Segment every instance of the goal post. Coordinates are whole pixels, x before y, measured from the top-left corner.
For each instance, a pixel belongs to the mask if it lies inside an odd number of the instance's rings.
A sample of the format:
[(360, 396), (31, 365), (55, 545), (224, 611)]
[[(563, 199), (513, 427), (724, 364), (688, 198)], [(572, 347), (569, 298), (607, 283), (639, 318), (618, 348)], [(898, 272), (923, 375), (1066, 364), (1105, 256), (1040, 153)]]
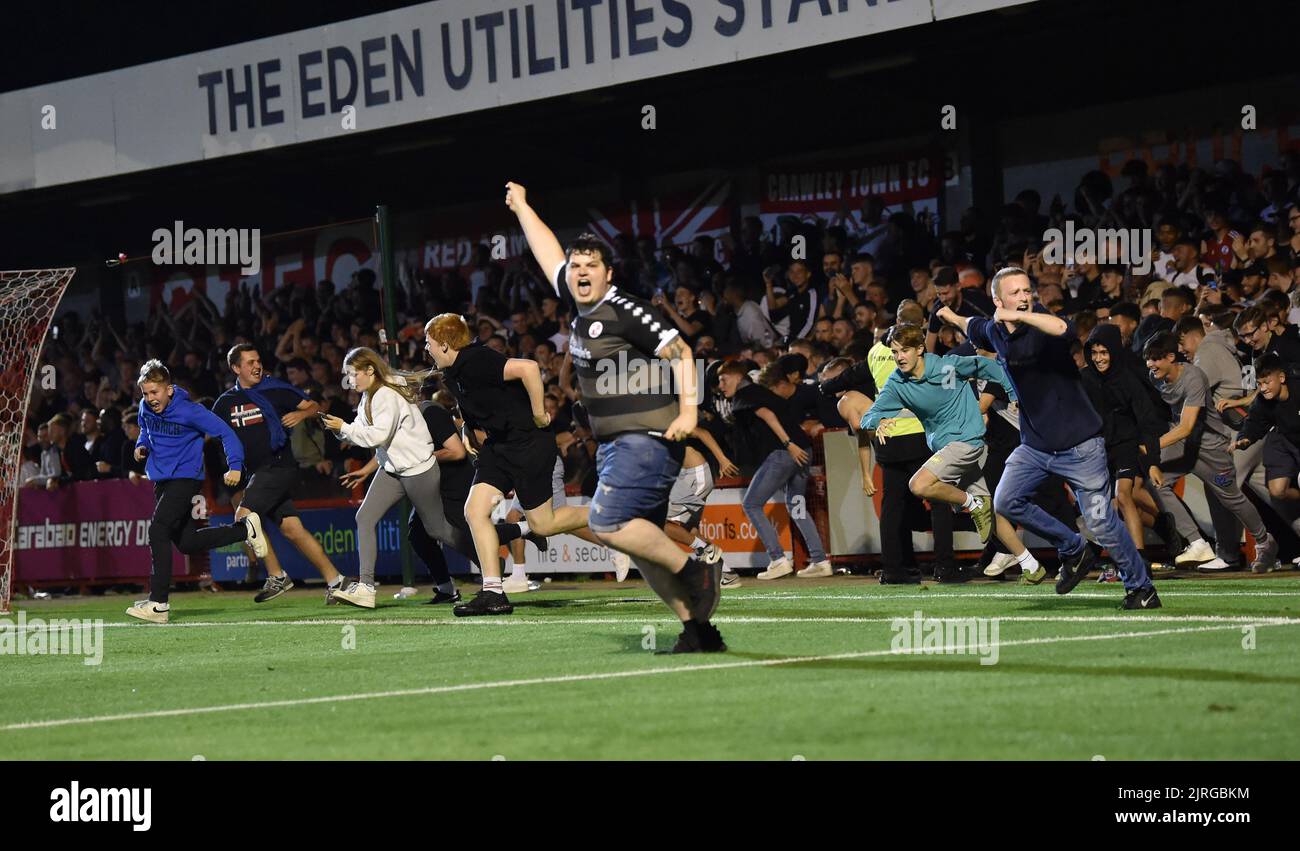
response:
[(16, 558), (17, 508), (24, 441), (24, 427), (31, 390), (38, 377), (39, 358), (54, 314), (75, 272), (73, 268), (17, 271), (0, 271), (0, 614), (9, 612)]

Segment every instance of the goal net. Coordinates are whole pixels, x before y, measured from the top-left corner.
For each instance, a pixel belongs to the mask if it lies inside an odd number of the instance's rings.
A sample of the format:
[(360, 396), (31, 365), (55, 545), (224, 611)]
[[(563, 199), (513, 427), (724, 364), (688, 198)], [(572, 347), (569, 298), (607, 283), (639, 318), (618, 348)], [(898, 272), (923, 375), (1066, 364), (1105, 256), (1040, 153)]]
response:
[(58, 269), (0, 272), (0, 613), (9, 612), (16, 555), (17, 507), (24, 440), (24, 427), (30, 395), (38, 370), (40, 354), (49, 325), (75, 270)]

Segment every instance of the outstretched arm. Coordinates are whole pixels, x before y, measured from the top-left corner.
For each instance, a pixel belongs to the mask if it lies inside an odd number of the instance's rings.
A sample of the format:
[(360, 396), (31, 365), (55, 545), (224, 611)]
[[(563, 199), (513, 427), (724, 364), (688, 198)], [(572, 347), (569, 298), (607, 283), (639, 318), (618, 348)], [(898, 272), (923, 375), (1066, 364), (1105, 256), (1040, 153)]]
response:
[[(540, 218), (527, 202), (525, 187), (509, 181), (506, 185), (506, 204), (515, 213), (533, 254), (544, 275), (551, 276), (558, 265), (564, 262), (565, 256), (562, 246), (551, 230)], [(551, 281), (553, 288), (555, 283)]]
[(995, 321), (1015, 323), (1022, 323), (1052, 336), (1063, 336), (1069, 328), (1068, 324), (1060, 318), (1049, 313), (1039, 313), (1031, 311), (1020, 311), (1003, 308), (997, 308), (994, 315)]

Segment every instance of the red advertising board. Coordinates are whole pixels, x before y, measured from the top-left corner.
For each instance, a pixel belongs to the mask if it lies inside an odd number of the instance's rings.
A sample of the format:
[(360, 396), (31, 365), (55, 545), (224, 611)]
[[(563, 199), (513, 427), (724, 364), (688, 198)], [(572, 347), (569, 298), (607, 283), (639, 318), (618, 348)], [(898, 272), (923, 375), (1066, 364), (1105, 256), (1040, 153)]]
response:
[[(126, 480), (79, 482), (53, 491), (27, 487), (19, 491), (15, 573), (16, 582), (38, 584), (149, 577), (151, 570), (148, 529), (154, 506), (153, 486), (145, 481), (136, 485)], [(173, 572), (178, 578), (186, 569), (184, 557), (173, 548)]]

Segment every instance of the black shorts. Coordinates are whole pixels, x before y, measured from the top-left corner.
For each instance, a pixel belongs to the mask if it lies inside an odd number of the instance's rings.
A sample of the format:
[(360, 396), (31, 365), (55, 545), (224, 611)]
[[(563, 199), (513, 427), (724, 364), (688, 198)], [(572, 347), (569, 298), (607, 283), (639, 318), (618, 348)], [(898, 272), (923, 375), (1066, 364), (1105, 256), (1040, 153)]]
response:
[(1125, 441), (1107, 447), (1107, 459), (1110, 475), (1113, 480), (1126, 479), (1131, 480), (1141, 477), (1145, 477), (1145, 472), (1142, 467), (1139, 446), (1136, 441)]
[(1297, 486), (1297, 476), (1300, 476), (1300, 450), (1286, 437), (1275, 430), (1266, 435), (1262, 457), (1266, 480), (1287, 479), (1291, 486)]
[(301, 483), (298, 467), (285, 464), (271, 463), (257, 470), (246, 487), (240, 507), (258, 513), (264, 521), (274, 521), (277, 525), (287, 518), (300, 516), (291, 498), (294, 490)]
[(527, 437), (521, 440), (489, 441), (480, 449), (476, 460), (474, 484), (485, 483), (506, 494), (513, 490), (524, 510), (531, 510), (551, 501), (552, 495), (552, 474), (558, 454), (555, 439), (550, 432), (538, 431), (535, 437)]

